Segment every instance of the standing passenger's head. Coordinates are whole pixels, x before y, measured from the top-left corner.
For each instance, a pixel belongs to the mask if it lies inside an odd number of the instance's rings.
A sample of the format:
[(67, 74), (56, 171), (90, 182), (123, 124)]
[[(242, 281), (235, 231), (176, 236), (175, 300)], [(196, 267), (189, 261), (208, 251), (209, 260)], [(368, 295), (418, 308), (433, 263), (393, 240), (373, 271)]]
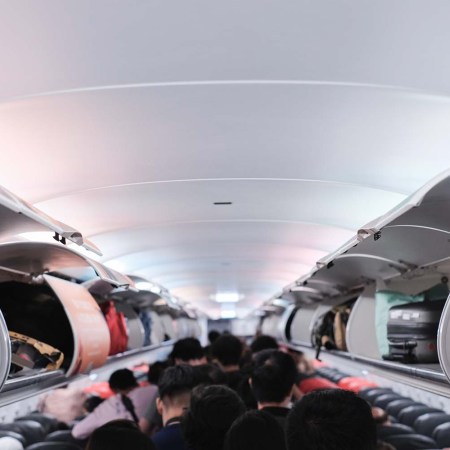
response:
[(213, 386), (198, 387), (193, 390), (190, 407), (185, 416), (183, 422), (183, 432), (188, 447), (197, 450), (222, 450), (225, 436), (235, 419), (244, 413), (245, 407), (242, 401), (236, 393), (228, 387), (212, 385)]
[(138, 386), (137, 381), (132, 371), (128, 369), (121, 369), (112, 373), (109, 379), (109, 385), (111, 390), (116, 393), (126, 394), (133, 389)]
[(170, 355), (173, 360), (175, 364), (186, 364), (194, 366), (197, 365), (205, 364), (206, 360), (203, 349), (198, 339), (194, 338), (186, 338), (177, 341), (174, 345), (173, 349)]
[(285, 450), (285, 445), (284, 432), (281, 426), (273, 416), (263, 411), (250, 410), (235, 420), (227, 434), (225, 441), (225, 450)]
[(139, 430), (134, 422), (126, 420), (114, 420), (98, 428), (92, 433), (86, 446), (86, 450), (121, 450), (125, 449), (142, 450), (155, 450), (155, 447), (152, 441), (143, 433)]
[(159, 395), (157, 399), (157, 408), (162, 417), (164, 426), (172, 418), (181, 416), (190, 403), (191, 391), (195, 384), (196, 379), (193, 367), (184, 364), (167, 368), (163, 373), (158, 383)]
[(286, 438), (288, 450), (376, 450), (376, 426), (372, 416), (370, 407), (366, 401), (351, 392), (337, 389), (315, 391), (306, 395), (293, 407), (287, 418)]
[(222, 369), (226, 370), (230, 368), (234, 369), (239, 366), (239, 363), (242, 355), (243, 349), (243, 345), (240, 340), (236, 337), (232, 335), (222, 335), (214, 341), (211, 347), (211, 353), (213, 357), (218, 363)]

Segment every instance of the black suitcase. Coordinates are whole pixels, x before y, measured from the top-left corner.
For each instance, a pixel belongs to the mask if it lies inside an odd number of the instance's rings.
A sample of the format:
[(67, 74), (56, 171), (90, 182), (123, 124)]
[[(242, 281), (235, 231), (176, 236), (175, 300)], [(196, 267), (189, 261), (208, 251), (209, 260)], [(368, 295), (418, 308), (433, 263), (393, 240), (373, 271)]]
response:
[(387, 326), (387, 334), (389, 346), (389, 355), (383, 355), (383, 359), (403, 362), (406, 363), (438, 363), (437, 344), (437, 332), (442, 311), (446, 300), (435, 300), (408, 304), (392, 307), (389, 311), (389, 318)]

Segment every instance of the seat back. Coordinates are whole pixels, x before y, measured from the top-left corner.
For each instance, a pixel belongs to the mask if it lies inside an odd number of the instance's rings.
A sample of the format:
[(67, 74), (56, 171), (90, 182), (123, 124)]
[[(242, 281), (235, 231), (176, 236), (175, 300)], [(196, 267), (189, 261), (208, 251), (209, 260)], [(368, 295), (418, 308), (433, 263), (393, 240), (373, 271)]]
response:
[(372, 404), (377, 407), (384, 409), (392, 402), (397, 400), (401, 400), (405, 398), (395, 393), (386, 393), (375, 398)]
[(450, 423), (444, 423), (435, 428), (435, 429), (432, 436), (436, 441), (439, 447), (440, 448), (449, 447), (450, 445)]
[(415, 401), (411, 399), (398, 399), (400, 400), (395, 400), (387, 405), (386, 407), (386, 411), (391, 415), (398, 417), (401, 411), (407, 407), (414, 405), (420, 406), (426, 406), (421, 403)]
[(58, 426), (58, 420), (54, 417), (48, 414), (36, 412), (17, 418), (16, 421), (31, 420), (35, 421), (41, 424), (43, 428), (45, 434), (51, 433), (56, 430)]
[(383, 441), (386, 437), (395, 435), (412, 434), (416, 433), (414, 429), (406, 425), (397, 423), (398, 424), (386, 425), (381, 425), (377, 426), (377, 436), (379, 440)]
[(25, 446), (26, 442), (25, 438), (20, 434), (16, 432), (12, 431), (4, 430), (0, 430), (0, 438), (5, 437), (9, 437), (13, 438), (17, 440), (24, 446)]
[(362, 389), (359, 393), (360, 398), (361, 397), (370, 403), (373, 403), (374, 399), (381, 395), (389, 393), (391, 394), (393, 393), (392, 389), (388, 388), (370, 388), (366, 389)]
[(417, 418), (414, 423), (414, 427), (417, 432), (425, 435), (432, 436), (435, 429), (440, 425), (446, 423), (450, 423), (450, 415), (442, 412), (438, 413), (431, 413), (425, 414)]
[(425, 414), (429, 413), (438, 412), (442, 413), (442, 410), (440, 410), (423, 405), (412, 405), (407, 407), (400, 412), (398, 417), (400, 422), (410, 426), (413, 426), (417, 418)]
[(0, 424), (0, 431), (12, 431), (17, 433), (22, 436), (25, 440), (24, 445), (30, 445), (36, 442), (44, 441), (45, 435), (44, 431), (41, 425), (37, 422), (29, 420), (25, 420), (21, 421), (17, 421), (12, 423), (8, 423)]
[(83, 440), (79, 440), (73, 437), (71, 430), (59, 430), (53, 432), (46, 436), (45, 441), (48, 442), (68, 442), (76, 444), (82, 447), (84, 447), (85, 441)]
[(40, 442), (31, 445), (25, 448), (27, 449), (24, 450), (84, 450), (79, 446), (73, 443), (67, 442)]
[(430, 437), (418, 434), (405, 434), (401, 435), (388, 436), (383, 440), (396, 448), (396, 450), (420, 450), (433, 449), (438, 448), (437, 443)]

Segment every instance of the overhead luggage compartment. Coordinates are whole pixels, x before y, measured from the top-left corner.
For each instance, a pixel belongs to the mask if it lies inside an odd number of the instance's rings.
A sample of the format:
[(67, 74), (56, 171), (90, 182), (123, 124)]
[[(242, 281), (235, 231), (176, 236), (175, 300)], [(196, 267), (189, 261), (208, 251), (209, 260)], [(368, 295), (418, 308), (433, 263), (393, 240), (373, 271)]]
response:
[[(441, 286), (448, 292), (448, 281), (450, 274), (450, 173), (448, 171), (423, 187), (392, 211), (360, 228), (355, 236), (335, 252), (319, 260), (315, 269), (286, 288), (285, 292), (297, 289), (314, 292), (314, 300), (299, 298), (293, 301), (299, 308), (292, 319), (290, 328), (291, 344), (306, 348), (310, 346), (307, 339), (317, 318), (324, 315), (330, 309), (329, 305), (344, 301), (352, 292), (359, 295), (347, 322), (346, 337), (348, 352), (335, 352), (335, 354), (357, 360), (391, 371), (410, 374), (416, 378), (444, 383), (450, 380), (450, 329), (450, 308), (447, 302), (442, 311), (442, 306), (447, 294), (439, 298), (441, 303), (434, 313), (432, 336), (425, 342), (430, 348), (437, 345), (439, 361), (435, 357), (423, 358), (420, 350), (418, 358), (410, 358), (407, 364), (382, 360), (382, 355), (386, 354), (389, 310), (390, 306), (426, 300), (432, 291)], [(379, 337), (384, 334), (386, 344), (382, 344)], [(415, 310), (417, 302), (405, 309)], [(395, 301), (391, 303), (386, 301), (387, 296)], [(436, 322), (440, 324), (436, 335)], [(384, 308), (381, 316), (380, 306)]]

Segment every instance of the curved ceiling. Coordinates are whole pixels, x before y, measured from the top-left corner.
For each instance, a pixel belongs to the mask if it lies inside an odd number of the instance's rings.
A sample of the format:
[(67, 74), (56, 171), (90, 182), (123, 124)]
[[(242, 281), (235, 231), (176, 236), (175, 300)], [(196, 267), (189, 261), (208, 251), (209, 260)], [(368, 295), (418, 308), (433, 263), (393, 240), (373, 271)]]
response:
[[(180, 297), (214, 314), (221, 309), (210, 300), (219, 291), (235, 291), (242, 296), (237, 311), (244, 314), (311, 269), (317, 260), (339, 247), (367, 222), (392, 208), (431, 178), (447, 168), (450, 139), (450, 66), (448, 54), (450, 4), (446, 1), (433, 2), (433, 7), (418, 0), (409, 1), (407, 9), (394, 2), (300, 1), (192, 2), (82, 0), (33, 2), (20, 0), (3, 5), (0, 20), (0, 183), (60, 220), (73, 224), (100, 247), (111, 267), (153, 279)], [(217, 207), (213, 202), (233, 202)]]

